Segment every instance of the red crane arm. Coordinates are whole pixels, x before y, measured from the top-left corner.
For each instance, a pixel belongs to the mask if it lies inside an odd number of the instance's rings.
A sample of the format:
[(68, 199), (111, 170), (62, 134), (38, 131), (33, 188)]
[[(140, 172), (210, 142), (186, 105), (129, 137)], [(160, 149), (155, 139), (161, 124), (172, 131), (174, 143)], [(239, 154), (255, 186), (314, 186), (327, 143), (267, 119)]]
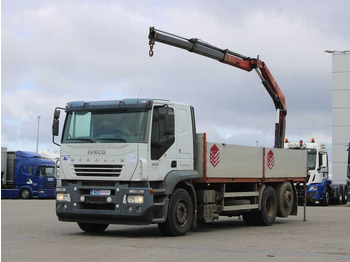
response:
[(275, 125), (275, 148), (283, 148), (284, 144), (286, 120), (287, 109), (286, 104), (285, 97), (265, 63), (257, 58), (257, 59), (244, 56), (226, 49), (221, 49), (195, 38), (188, 39), (155, 29), (155, 28), (151, 26), (148, 38), (149, 38), (150, 51), (148, 55), (153, 56), (153, 47), (156, 41), (179, 48), (214, 59), (218, 61), (235, 67), (249, 72), (254, 69), (260, 78), (263, 84), (273, 101), (278, 114), (278, 121)]

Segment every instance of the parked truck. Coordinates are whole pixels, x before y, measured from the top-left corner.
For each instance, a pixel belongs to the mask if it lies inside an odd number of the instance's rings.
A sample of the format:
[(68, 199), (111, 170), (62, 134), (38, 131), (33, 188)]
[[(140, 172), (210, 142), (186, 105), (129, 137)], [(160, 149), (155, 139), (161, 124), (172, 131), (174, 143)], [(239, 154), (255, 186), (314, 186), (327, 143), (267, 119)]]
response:
[(20, 151), (7, 151), (7, 147), (1, 147), (1, 198), (4, 199), (9, 198), (16, 199), (18, 198), (29, 199), (33, 197), (42, 198), (55, 198), (56, 187), (55, 164), (53, 160), (43, 158), (40, 154), (34, 152)]
[[(55, 108), (52, 130), (54, 144), (59, 132), (59, 121), (61, 109), (65, 111), (66, 115), (60, 146), (60, 184), (57, 188), (56, 213), (60, 221), (77, 222), (80, 228), (87, 232), (102, 232), (111, 224), (157, 224), (162, 234), (174, 236), (184, 235), (199, 222), (210, 223), (222, 216), (242, 216), (245, 224), (268, 226), (274, 223), (276, 217), (286, 217), (297, 214), (297, 195), (294, 183), (305, 183), (307, 171), (307, 151), (296, 151), (283, 149), (286, 108), (285, 98), (264, 63), (257, 59), (246, 59), (227, 50), (221, 50), (223, 56), (229, 60), (237, 59), (232, 65), (240, 64), (239, 68), (258, 68), (264, 84), (277, 107), (280, 122), (276, 124), (275, 148), (251, 147), (208, 142), (205, 133), (196, 133), (194, 108), (186, 104), (161, 99), (130, 99), (106, 101), (80, 101), (67, 103), (66, 108)], [(193, 42), (150, 28), (150, 40), (152, 55), (154, 42), (160, 40), (159, 35), (167, 36), (167, 40), (161, 42), (182, 47), (188, 44), (189, 48), (198, 50), (202, 42)], [(217, 48), (205, 44), (204, 56), (213, 51), (220, 53)]]
[[(329, 173), (328, 154), (326, 145), (322, 143), (316, 143), (313, 137), (310, 142), (303, 142), (303, 139), (298, 142), (291, 142), (286, 139), (285, 148), (297, 150), (305, 150), (308, 154), (308, 178), (306, 195), (308, 204), (317, 202), (323, 205), (328, 205), (329, 203), (336, 204), (345, 204), (348, 200), (348, 186), (345, 180), (343, 185), (334, 183), (329, 178)], [(300, 201), (298, 202), (303, 202), (304, 192), (304, 187), (297, 185), (297, 189)]]

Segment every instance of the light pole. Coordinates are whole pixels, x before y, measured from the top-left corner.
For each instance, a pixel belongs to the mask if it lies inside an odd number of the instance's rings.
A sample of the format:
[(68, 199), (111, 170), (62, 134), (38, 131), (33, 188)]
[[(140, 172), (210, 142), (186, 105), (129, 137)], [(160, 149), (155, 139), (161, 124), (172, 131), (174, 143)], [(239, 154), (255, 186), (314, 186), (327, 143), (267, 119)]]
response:
[(38, 121), (37, 130), (37, 138), (36, 151), (38, 154), (38, 150), (39, 138), (39, 125), (41, 116), (37, 116)]

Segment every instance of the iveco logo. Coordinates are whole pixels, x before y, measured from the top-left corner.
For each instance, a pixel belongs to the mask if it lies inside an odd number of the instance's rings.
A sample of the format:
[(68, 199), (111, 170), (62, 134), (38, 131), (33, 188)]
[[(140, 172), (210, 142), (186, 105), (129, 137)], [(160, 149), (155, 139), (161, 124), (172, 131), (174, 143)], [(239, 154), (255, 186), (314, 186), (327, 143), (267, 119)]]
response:
[(105, 155), (106, 154), (106, 150), (88, 150), (88, 155)]

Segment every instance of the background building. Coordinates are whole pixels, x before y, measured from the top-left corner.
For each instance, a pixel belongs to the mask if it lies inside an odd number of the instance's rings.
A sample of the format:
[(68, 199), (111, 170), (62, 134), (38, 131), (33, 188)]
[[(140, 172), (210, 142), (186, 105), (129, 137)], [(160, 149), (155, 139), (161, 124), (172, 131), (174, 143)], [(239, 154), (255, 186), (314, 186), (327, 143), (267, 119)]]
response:
[(332, 53), (332, 140), (333, 162), (332, 180), (336, 183), (344, 183), (347, 178), (347, 147), (350, 142), (350, 51), (327, 51)]

